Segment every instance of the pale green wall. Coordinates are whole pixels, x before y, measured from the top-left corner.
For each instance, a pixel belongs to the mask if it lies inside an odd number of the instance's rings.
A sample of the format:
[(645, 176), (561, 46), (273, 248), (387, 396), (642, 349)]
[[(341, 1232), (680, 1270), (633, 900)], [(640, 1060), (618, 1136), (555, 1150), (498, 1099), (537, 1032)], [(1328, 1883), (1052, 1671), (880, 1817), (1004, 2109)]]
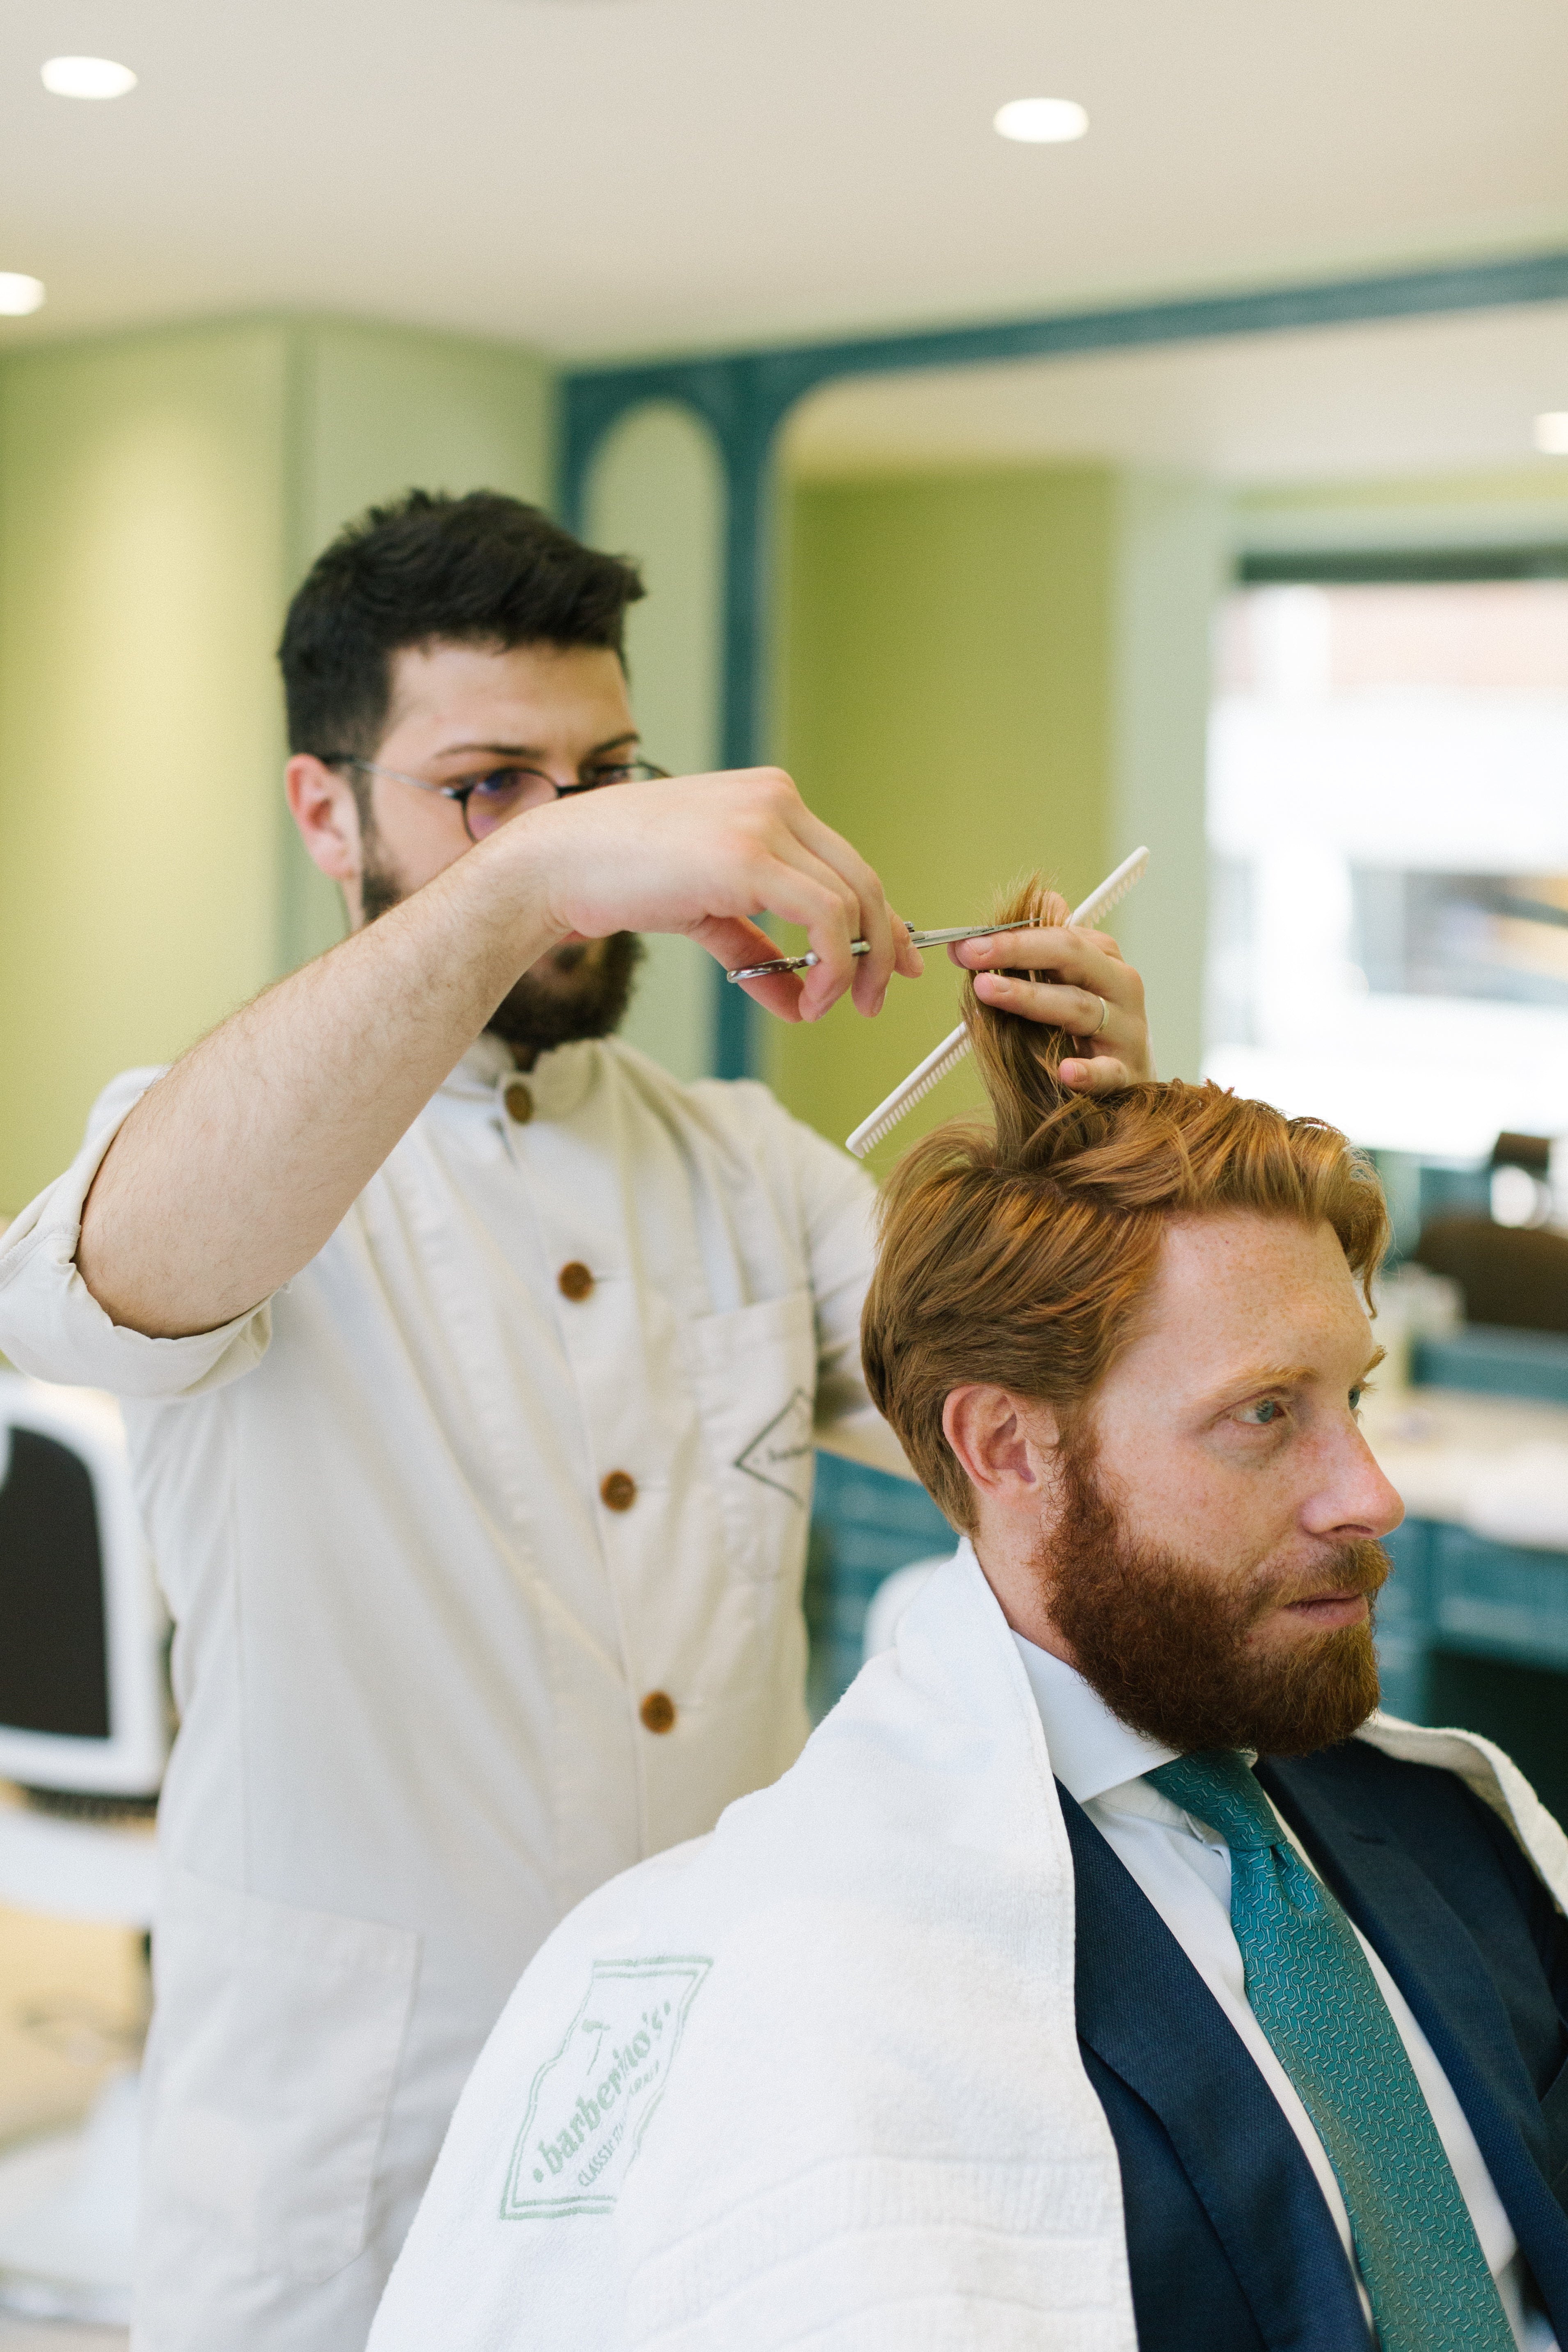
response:
[[(793, 505), (782, 714), (783, 756), (810, 804), (875, 864), (897, 909), (916, 925), (983, 919), (1007, 880), (1037, 864), (1079, 896), (1106, 870), (1112, 586), (1110, 565), (1116, 486), (1104, 469), (1001, 472), (802, 485)], [(942, 954), (931, 954), (922, 983), (895, 982), (882, 1016), (867, 1023), (844, 1001), (816, 1027), (766, 1025), (769, 1075), (788, 1107), (838, 1141), (954, 1024), (958, 974)], [(924, 1126), (979, 1100), (968, 1068), (918, 1108), (882, 1152), (889, 1159)]]
[(282, 728), (273, 654), (286, 597), (318, 543), (367, 499), (422, 480), (455, 489), (489, 485), (546, 499), (551, 483), (551, 379), (536, 358), (500, 347), (372, 328), (273, 320), (31, 348), (0, 359), (0, 1215), (20, 1206), (75, 1150), (90, 1098), (119, 1067), (168, 1058), (292, 961), (338, 935), (337, 908), (281, 828)]
[(76, 1150), (89, 1099), (119, 1067), (169, 1056), (268, 978), (277, 927), (275, 789), (282, 736), (267, 654), (276, 627), (285, 547), (284, 351), (276, 331), (253, 327), (157, 335), (13, 355), (0, 368), (0, 1213), (19, 1207)]
[[(1033, 468), (800, 485), (793, 501), (781, 725), (784, 755), (810, 803), (876, 864), (899, 910), (916, 923), (980, 919), (1012, 877), (1038, 865), (1076, 901), (1141, 839), (1156, 850), (1154, 877), (1115, 926), (1150, 978), (1162, 1071), (1196, 1072), (1203, 952), (1203, 801), (1210, 612), (1222, 555), (1221, 511), (1207, 492), (1183, 482), (1121, 476), (1107, 468)], [(957, 973), (933, 954), (923, 984), (896, 983), (884, 1015), (868, 1024), (842, 1004), (817, 1028), (766, 1031), (770, 1075), (788, 1105), (839, 1140), (956, 1020)], [(980, 1100), (970, 1066), (928, 1097), (874, 1159), (888, 1163), (923, 1129)]]
[[(605, 442), (594, 466), (588, 488), (587, 536), (594, 544), (637, 561), (649, 593), (628, 613), (626, 648), (633, 703), (649, 758), (677, 774), (712, 770), (718, 758), (721, 643), (724, 498), (721, 465), (710, 431), (689, 411), (670, 404), (652, 404), (627, 415)], [(648, 938), (636, 995), (622, 1034), (684, 1079), (709, 1074), (713, 1061), (714, 962), (705, 952), (682, 938)]]
[[(289, 485), (287, 589), (291, 589), (347, 519), (412, 487), (459, 493), (478, 488), (499, 489), (545, 506), (551, 503), (554, 454), (553, 379), (537, 356), (510, 346), (363, 322), (296, 321), (288, 327)], [(336, 941), (342, 930), (340, 894), (313, 867), (279, 797), (279, 969), (288, 970)]]
[(482, 486), (549, 504), (552, 479), (554, 428), (552, 376), (536, 356), (508, 345), (363, 322), (300, 322), (290, 329), (299, 363), (299, 544), (293, 553), (302, 568), (349, 516), (410, 486), (458, 493)]
[(1150, 872), (1116, 913), (1111, 924), (1124, 953), (1143, 976), (1156, 1067), (1162, 1076), (1198, 1078), (1202, 1059), (1207, 885), (1205, 794), (1213, 614), (1228, 576), (1226, 507), (1214, 486), (1177, 477), (1127, 472), (1118, 482), (1114, 567), (1114, 666), (1109, 865), (1142, 842), (1152, 848)]

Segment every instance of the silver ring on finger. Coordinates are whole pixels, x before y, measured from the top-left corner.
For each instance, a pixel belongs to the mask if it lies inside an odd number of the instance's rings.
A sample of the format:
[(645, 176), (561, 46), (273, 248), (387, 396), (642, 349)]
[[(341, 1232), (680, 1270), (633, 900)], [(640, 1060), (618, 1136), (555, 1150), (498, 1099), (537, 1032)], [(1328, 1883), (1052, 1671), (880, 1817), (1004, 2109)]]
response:
[(1109, 1015), (1109, 1003), (1102, 996), (1098, 999), (1101, 1005), (1101, 1017), (1094, 1029), (1086, 1034), (1091, 1038), (1099, 1035), (1106, 1026)]

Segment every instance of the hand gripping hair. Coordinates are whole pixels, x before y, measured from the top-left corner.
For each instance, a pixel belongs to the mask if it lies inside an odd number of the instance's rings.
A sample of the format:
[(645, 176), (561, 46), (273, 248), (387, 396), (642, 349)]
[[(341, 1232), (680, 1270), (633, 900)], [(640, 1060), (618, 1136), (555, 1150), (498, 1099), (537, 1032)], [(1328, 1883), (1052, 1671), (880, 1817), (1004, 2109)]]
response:
[[(1171, 1219), (1239, 1210), (1331, 1225), (1367, 1297), (1389, 1237), (1386, 1211), (1375, 1174), (1335, 1128), (1204, 1085), (1151, 1082), (1098, 1097), (1062, 1091), (1055, 1077), (1068, 1041), (979, 1001), (966, 978), (963, 1008), (993, 1111), (992, 1124), (952, 1123), (908, 1152), (880, 1194), (879, 1260), (862, 1318), (863, 1352), (869, 1391), (942, 1513), (961, 1529), (973, 1528), (973, 1493), (941, 1430), (946, 1395), (967, 1382), (989, 1382), (1052, 1404), (1068, 1426), (1136, 1329), (1140, 1303), (1154, 1280), (1163, 1233)], [(999, 922), (1031, 914), (1047, 895), (1037, 875), (996, 910)]]

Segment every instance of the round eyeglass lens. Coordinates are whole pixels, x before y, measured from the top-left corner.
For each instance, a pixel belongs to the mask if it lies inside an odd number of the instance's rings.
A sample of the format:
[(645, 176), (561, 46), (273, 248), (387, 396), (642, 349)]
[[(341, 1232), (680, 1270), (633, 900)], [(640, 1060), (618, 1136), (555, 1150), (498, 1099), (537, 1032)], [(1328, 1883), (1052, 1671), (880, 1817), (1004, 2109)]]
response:
[(548, 777), (522, 769), (500, 770), (473, 787), (464, 803), (468, 832), (477, 840), (492, 832), (520, 810), (544, 805), (555, 797), (553, 785)]
[(558, 787), (547, 775), (522, 768), (498, 770), (467, 793), (464, 803), (466, 821), (470, 836), (479, 841), (520, 811), (545, 805), (555, 798), (635, 781), (665, 780), (668, 772), (648, 761), (638, 761), (605, 767), (573, 787)]

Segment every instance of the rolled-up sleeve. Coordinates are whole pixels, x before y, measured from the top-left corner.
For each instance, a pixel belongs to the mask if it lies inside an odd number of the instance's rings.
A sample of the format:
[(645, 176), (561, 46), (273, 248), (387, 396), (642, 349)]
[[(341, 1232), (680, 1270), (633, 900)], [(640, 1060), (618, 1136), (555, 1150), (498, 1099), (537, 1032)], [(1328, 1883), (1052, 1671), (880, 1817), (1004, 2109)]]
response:
[(162, 1071), (147, 1068), (127, 1072), (112, 1082), (92, 1108), (83, 1149), (70, 1167), (16, 1217), (0, 1240), (0, 1349), (18, 1370), (53, 1382), (96, 1387), (125, 1398), (168, 1399), (193, 1395), (228, 1382), (258, 1363), (270, 1339), (270, 1301), (211, 1331), (175, 1338), (154, 1338), (115, 1325), (88, 1288), (76, 1265), (83, 1206), (95, 1175), (120, 1124)]

